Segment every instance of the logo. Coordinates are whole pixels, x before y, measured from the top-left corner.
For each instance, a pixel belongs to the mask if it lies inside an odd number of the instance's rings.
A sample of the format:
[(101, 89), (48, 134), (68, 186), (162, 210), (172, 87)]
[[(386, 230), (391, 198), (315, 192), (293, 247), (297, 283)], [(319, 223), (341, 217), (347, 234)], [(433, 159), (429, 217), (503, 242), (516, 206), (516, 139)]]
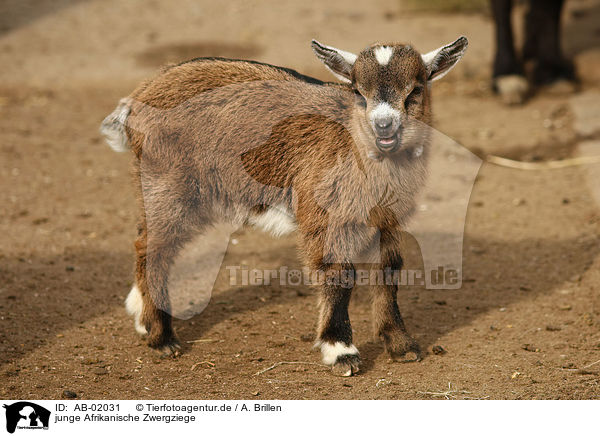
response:
[(16, 429), (48, 429), (50, 416), (51, 412), (43, 407), (31, 402), (24, 402), (17, 402), (10, 405), (2, 405), (6, 410), (6, 428), (9, 433), (14, 433)]

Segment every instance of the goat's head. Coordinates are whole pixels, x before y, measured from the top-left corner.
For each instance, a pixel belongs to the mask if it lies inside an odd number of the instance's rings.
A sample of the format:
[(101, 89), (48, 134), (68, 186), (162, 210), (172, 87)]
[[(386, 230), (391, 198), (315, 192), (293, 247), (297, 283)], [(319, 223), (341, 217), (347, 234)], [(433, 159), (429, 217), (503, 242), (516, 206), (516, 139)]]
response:
[(415, 122), (428, 122), (430, 110), (429, 95), (429, 83), (445, 75), (458, 62), (465, 52), (468, 42), (465, 37), (461, 37), (454, 42), (426, 54), (421, 55), (409, 45), (395, 44), (375, 44), (365, 49), (357, 55), (312, 41), (312, 47), (317, 56), (339, 80), (351, 84), (356, 96), (356, 102), (364, 116), (363, 124), (370, 130), (369, 134), (380, 153), (392, 153), (414, 140)]

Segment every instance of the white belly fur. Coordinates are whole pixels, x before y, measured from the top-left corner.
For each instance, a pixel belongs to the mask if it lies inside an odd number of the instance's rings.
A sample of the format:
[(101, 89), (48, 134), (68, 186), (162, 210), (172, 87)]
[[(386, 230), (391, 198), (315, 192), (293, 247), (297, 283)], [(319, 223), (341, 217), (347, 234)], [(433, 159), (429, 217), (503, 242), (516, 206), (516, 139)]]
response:
[(282, 205), (278, 205), (276, 206), (271, 206), (264, 212), (260, 214), (252, 215), (247, 219), (249, 223), (275, 236), (282, 236), (290, 233), (297, 229), (297, 225), (293, 213), (286, 207)]

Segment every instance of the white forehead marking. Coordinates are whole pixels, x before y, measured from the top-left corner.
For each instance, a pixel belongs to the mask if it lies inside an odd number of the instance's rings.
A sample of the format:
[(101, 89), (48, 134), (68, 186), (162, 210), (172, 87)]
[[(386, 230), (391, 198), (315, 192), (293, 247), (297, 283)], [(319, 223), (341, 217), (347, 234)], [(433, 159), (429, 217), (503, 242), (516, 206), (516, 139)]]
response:
[(380, 46), (380, 47), (375, 48), (374, 52), (376, 59), (380, 65), (384, 66), (388, 64), (390, 60), (393, 53), (393, 47), (384, 46)]
[(391, 117), (395, 119), (399, 119), (399, 112), (392, 107), (389, 103), (385, 102), (380, 102), (382, 103), (377, 104), (374, 109), (370, 112), (369, 117), (372, 121), (379, 119), (383, 119)]

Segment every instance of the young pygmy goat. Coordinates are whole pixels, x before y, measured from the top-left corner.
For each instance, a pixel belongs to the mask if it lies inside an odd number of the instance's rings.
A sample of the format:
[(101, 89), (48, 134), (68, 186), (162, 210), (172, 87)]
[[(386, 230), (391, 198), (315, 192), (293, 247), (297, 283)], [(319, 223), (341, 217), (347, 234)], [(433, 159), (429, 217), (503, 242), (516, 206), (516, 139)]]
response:
[[(322, 351), (323, 361), (341, 376), (357, 373), (360, 362), (358, 349), (353, 344), (348, 309), (351, 292), (354, 263), (376, 250), (377, 260), (372, 266), (376, 271), (401, 269), (400, 234), (415, 206), (415, 197), (425, 183), (431, 113), (430, 84), (445, 75), (464, 54), (468, 40), (463, 37), (423, 56), (407, 44), (374, 44), (356, 55), (312, 41), (313, 52), (342, 83), (326, 83), (285, 68), (251, 61), (203, 58), (164, 68), (158, 76), (142, 84), (104, 120), (101, 129), (111, 147), (120, 151), (131, 147), (135, 155), (136, 188), (141, 202), (135, 284), (126, 301), (127, 310), (135, 317), (136, 331), (147, 336), (149, 345), (171, 354), (180, 348), (171, 323), (168, 276), (175, 257), (195, 237), (212, 225), (224, 221), (238, 225), (253, 224), (279, 235), (297, 229), (299, 251), (307, 267), (327, 278), (320, 283), (320, 311), (316, 344)], [(406, 331), (397, 303), (398, 282), (371, 284), (374, 328), (393, 357), (412, 352), (420, 357), (419, 345)]]

